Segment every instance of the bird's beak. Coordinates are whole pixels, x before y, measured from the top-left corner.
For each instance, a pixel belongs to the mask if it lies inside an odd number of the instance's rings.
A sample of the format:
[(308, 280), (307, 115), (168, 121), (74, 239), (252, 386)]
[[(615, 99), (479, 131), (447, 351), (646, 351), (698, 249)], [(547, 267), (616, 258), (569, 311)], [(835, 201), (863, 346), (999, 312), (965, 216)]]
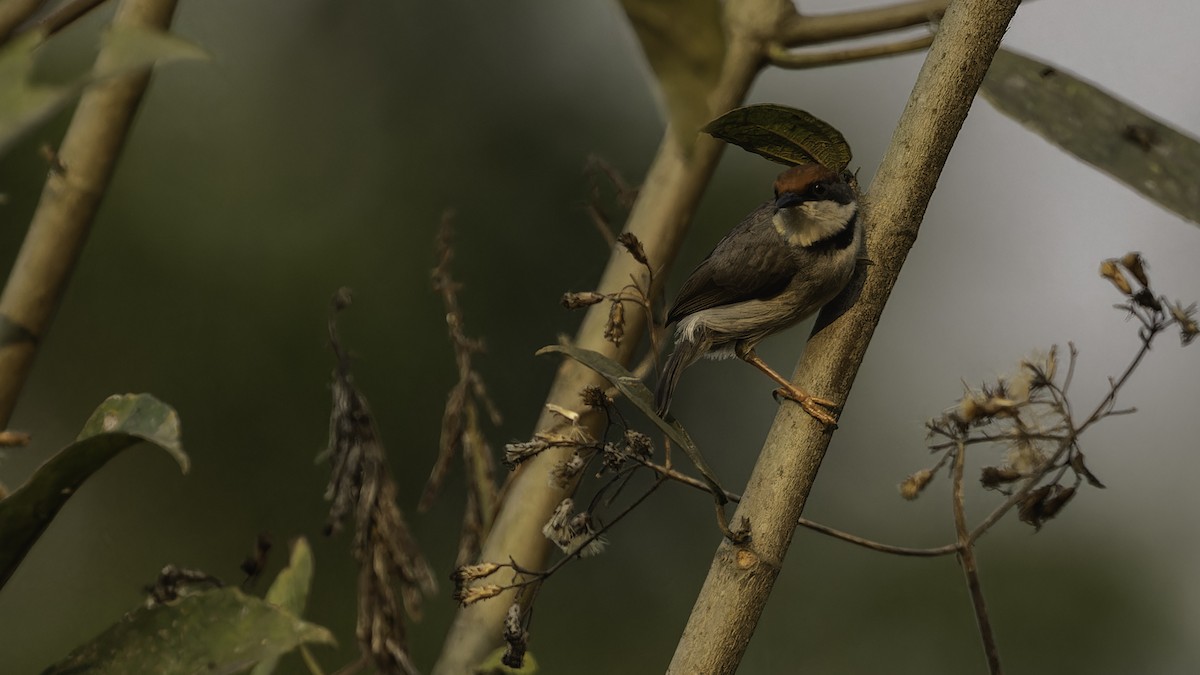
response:
[(800, 195), (794, 192), (784, 192), (777, 197), (775, 201), (776, 210), (780, 210), (792, 207), (802, 203), (803, 200)]

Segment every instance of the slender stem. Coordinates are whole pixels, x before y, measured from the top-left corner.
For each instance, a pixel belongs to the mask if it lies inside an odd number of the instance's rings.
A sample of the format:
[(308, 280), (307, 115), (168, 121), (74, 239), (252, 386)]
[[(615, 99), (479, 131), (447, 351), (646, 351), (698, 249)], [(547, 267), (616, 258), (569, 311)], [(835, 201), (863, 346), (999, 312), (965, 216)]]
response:
[(788, 69), (806, 69), (836, 64), (853, 62), (919, 51), (928, 48), (934, 39), (932, 34), (907, 40), (835, 50), (794, 52), (789, 51), (781, 45), (773, 45), (768, 52), (769, 62), (775, 66)]
[(952, 554), (959, 550), (959, 544), (950, 544), (933, 548), (913, 548), (885, 544), (864, 538), (829, 527), (801, 517), (798, 521), (799, 525), (806, 528), (852, 544), (880, 552), (911, 557), (937, 557)]
[(922, 25), (938, 20), (949, 6), (949, 0), (920, 0), (888, 6), (828, 15), (811, 16), (796, 14), (783, 23), (779, 36), (782, 43), (791, 47), (815, 44), (865, 36)]
[(952, 468), (953, 474), (952, 500), (957, 540), (958, 557), (966, 579), (989, 669), (990, 675), (999, 675), (1002, 671), (999, 654), (982, 590), (977, 563), (966, 520), (964, 500), (963, 479), (966, 449), (964, 445), (960, 445), (955, 454)]
[[(854, 535), (801, 517), (798, 521), (798, 525), (819, 533), (866, 548), (881, 552), (914, 557), (937, 557), (955, 553), (958, 549), (957, 543), (934, 548), (916, 548), (891, 545), (878, 542)], [(649, 460), (639, 460), (640, 463), (666, 478), (711, 494), (711, 489), (705, 482)], [(731, 491), (725, 491), (725, 495), (728, 500), (735, 503), (740, 501), (741, 496)]]

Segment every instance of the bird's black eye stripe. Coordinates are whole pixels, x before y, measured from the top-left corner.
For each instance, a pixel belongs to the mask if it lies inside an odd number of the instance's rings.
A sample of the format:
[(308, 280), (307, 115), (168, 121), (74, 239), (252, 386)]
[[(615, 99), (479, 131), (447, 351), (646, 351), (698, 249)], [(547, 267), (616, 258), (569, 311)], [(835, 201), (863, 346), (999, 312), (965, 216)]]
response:
[(827, 193), (828, 189), (827, 185), (823, 182), (817, 182), (812, 185), (810, 189), (810, 193), (814, 196), (819, 197), (823, 196)]

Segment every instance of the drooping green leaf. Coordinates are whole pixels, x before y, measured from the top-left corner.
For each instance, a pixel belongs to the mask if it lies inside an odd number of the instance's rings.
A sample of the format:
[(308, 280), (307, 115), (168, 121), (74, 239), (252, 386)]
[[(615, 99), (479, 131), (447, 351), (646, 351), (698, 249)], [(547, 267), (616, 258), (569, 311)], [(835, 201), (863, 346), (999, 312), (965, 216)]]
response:
[(816, 163), (840, 172), (848, 166), (852, 158), (851, 149), (842, 134), (831, 125), (805, 111), (778, 104), (757, 104), (731, 110), (708, 124), (703, 131), (715, 137), (787, 166)]
[(6, 153), (15, 142), (25, 133), (53, 114), (75, 91), (69, 86), (52, 86), (33, 83), (32, 77), (34, 66), (34, 50), (43, 43), (44, 36), (35, 30), (18, 37), (0, 49), (0, 156)]
[[(269, 602), (300, 618), (303, 614), (312, 581), (314, 564), (311, 548), (305, 538), (299, 538), (293, 543), (288, 566), (279, 573), (264, 597)], [(278, 655), (264, 657), (254, 668), (251, 675), (267, 675), (273, 672), (278, 662)]]
[(982, 86), (981, 93), (997, 109), (1069, 153), (1105, 172), (1167, 209), (1193, 222), (1200, 223), (1200, 142), (1139, 110), (1110, 93), (1055, 67), (1002, 48), (996, 55)]
[(95, 410), (74, 442), (45, 462), (26, 483), (0, 502), (0, 587), (5, 584), (38, 538), (69, 498), (85, 480), (121, 451), (140, 442), (149, 442), (167, 451), (187, 474), (190, 462), (181, 445), (179, 419), (173, 408), (148, 394), (112, 395)]
[(691, 147), (700, 128), (710, 115), (707, 99), (719, 79), (725, 52), (725, 44), (721, 3), (717, 0), (620, 0), (632, 25), (661, 90), (673, 132), (681, 146), (686, 149)]
[(61, 675), (84, 672), (97, 675), (127, 675), (133, 673), (153, 673), (157, 675), (213, 674), (242, 672), (263, 659), (278, 656), (306, 643), (336, 644), (332, 635), (326, 628), (306, 622), (278, 606), (261, 599), (246, 595), (236, 588), (223, 588), (186, 595), (168, 603), (134, 610), (93, 640), (77, 649), (63, 661), (43, 671), (43, 675)]
[(721, 501), (725, 500), (725, 492), (716, 479), (715, 474), (701, 455), (698, 448), (679, 422), (673, 419), (668, 421), (657, 415), (651, 392), (640, 380), (619, 363), (595, 351), (568, 345), (549, 345), (538, 350), (536, 354), (560, 353), (573, 358), (602, 376), (611, 383), (674, 443), (684, 451), (714, 491), (714, 497)]
[(172, 33), (145, 26), (115, 25), (104, 34), (102, 41), (103, 58), (98, 61), (96, 77), (107, 77), (165, 62), (188, 60), (210, 60), (210, 55), (204, 49)]

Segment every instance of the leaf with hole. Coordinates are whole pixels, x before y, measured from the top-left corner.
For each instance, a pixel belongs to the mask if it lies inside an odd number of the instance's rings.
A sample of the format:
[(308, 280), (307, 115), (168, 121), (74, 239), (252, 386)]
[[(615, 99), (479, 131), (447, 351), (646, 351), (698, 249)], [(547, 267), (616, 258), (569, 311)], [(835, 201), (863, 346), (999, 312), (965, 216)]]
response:
[(0, 549), (0, 587), (6, 583), (30, 549), (66, 502), (88, 478), (124, 449), (143, 442), (148, 442), (164, 450), (174, 458), (184, 474), (189, 470), (189, 459), (181, 447), (179, 418), (173, 408), (148, 394), (112, 395), (94, 411), (75, 441), (45, 462), (26, 483), (0, 502), (0, 539), (4, 544)]

